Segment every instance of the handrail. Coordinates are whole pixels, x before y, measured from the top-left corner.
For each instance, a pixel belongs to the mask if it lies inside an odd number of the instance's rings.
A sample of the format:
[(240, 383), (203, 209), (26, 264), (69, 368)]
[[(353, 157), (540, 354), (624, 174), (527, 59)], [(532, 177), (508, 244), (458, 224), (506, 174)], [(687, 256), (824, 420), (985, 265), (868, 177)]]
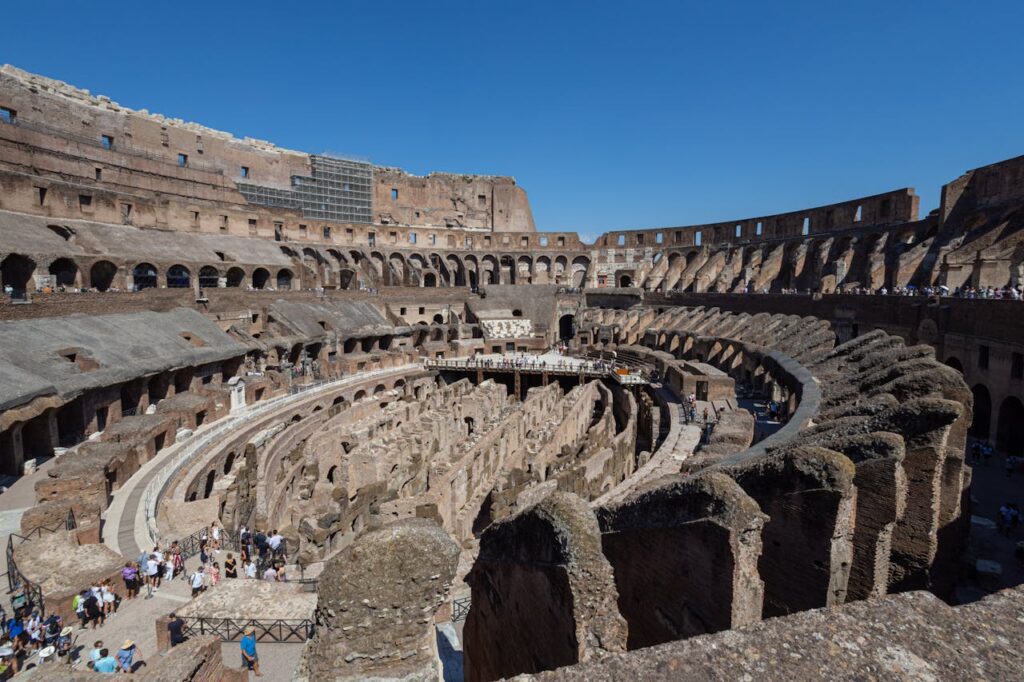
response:
[(220, 618), (213, 618), (201, 616), (181, 616), (185, 623), (184, 634), (189, 635), (215, 635), (223, 641), (239, 641), (247, 628), (252, 627), (257, 640), (276, 642), (302, 642), (311, 639), (315, 630), (315, 621), (311, 619), (277, 619), (271, 620)]
[(19, 539), (18, 545), (35, 537), (41, 537), (44, 533), (53, 533), (63, 529), (67, 531), (74, 530), (78, 525), (72, 509), (69, 508), (68, 513), (63, 522), (51, 527), (41, 525), (27, 531), (25, 535), (14, 533), (9, 534), (6, 550), (8, 588), (8, 593), (13, 593), (19, 589), (23, 590), (27, 603), (38, 608), (41, 615), (45, 617), (45, 606), (44, 597), (41, 586), (27, 579), (19, 570), (14, 556), (15, 538)]

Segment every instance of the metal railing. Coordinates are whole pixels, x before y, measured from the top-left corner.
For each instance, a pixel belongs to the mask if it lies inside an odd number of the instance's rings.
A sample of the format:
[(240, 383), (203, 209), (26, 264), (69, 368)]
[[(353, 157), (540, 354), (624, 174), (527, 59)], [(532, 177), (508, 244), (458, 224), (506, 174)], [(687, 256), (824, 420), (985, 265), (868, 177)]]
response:
[(251, 626), (258, 641), (271, 642), (305, 642), (313, 636), (316, 626), (312, 619), (282, 619), (268, 620), (195, 617), (181, 617), (185, 624), (184, 633), (191, 636), (212, 635), (219, 637), (223, 641), (237, 641), (241, 639), (246, 628)]
[(39, 585), (28, 580), (19, 570), (14, 555), (16, 547), (31, 539), (36, 538), (62, 530), (72, 531), (78, 526), (73, 510), (69, 509), (67, 515), (63, 521), (50, 526), (38, 526), (28, 531), (23, 535), (14, 532), (9, 535), (6, 550), (8, 593), (11, 594), (21, 590), (22, 594), (11, 597), (13, 611), (27, 605), (38, 609), (41, 616), (45, 616), (45, 605), (43, 592)]
[[(424, 366), (429, 369), (440, 369), (518, 372), (536, 373), (572, 376), (609, 377), (621, 383), (647, 383), (647, 379), (642, 375), (636, 373), (636, 369), (621, 363), (607, 361), (551, 362), (534, 360), (516, 359), (491, 360), (485, 359), (440, 359), (424, 358)], [(628, 373), (623, 374), (619, 373), (620, 369)]]
[(452, 622), (458, 622), (466, 619), (470, 610), (471, 602), (471, 598), (469, 597), (453, 599)]

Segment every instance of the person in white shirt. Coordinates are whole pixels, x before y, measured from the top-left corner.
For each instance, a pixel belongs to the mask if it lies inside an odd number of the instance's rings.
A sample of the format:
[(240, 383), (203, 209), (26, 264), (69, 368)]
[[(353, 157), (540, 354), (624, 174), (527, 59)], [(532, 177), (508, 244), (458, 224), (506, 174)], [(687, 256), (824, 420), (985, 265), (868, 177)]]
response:
[(247, 578), (254, 579), (257, 577), (257, 567), (255, 561), (251, 560), (244, 566), (245, 575)]
[(205, 589), (204, 584), (204, 574), (202, 570), (197, 570), (192, 574), (191, 578), (192, 598), (196, 597), (201, 592)]
[(147, 587), (147, 598), (151, 597), (154, 590), (158, 590), (159, 570), (159, 562), (157, 559), (156, 554), (151, 554), (146, 563)]

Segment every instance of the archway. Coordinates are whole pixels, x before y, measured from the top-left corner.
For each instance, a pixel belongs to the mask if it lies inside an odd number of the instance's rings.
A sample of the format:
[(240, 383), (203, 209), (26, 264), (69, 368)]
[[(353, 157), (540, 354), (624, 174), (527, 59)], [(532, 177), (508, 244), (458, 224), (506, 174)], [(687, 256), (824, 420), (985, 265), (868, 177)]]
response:
[(90, 268), (90, 286), (98, 291), (105, 292), (112, 286), (114, 278), (117, 272), (117, 267), (109, 261), (98, 261)]
[(425, 274), (423, 279), (424, 287), (437, 287), (437, 281), (436, 276), (432, 273)]
[(240, 267), (232, 267), (227, 271), (226, 278), (226, 286), (234, 288), (241, 286), (241, 285), (245, 278), (245, 273)]
[(199, 288), (218, 288), (220, 275), (216, 268), (212, 266), (204, 266), (199, 273)]
[(0, 264), (0, 277), (4, 289), (10, 287), (15, 295), (24, 295), (28, 288), (36, 267), (35, 261), (27, 257), (19, 254), (9, 254)]
[(210, 470), (206, 478), (204, 497), (204, 499), (209, 498), (213, 490), (215, 482), (216, 474), (215, 470)]
[(1010, 396), (1005, 399), (1000, 407), (997, 428), (997, 449), (1008, 455), (1019, 456), (1024, 455), (1024, 430), (1021, 426), (1024, 421), (1024, 405), (1018, 397)]
[(49, 274), (55, 277), (55, 284), (59, 287), (72, 287), (76, 285), (76, 281), (78, 277), (78, 267), (70, 258), (59, 258), (51, 263), (49, 267)]
[(963, 366), (959, 359), (954, 356), (950, 356), (946, 361), (945, 364), (950, 367), (958, 371), (963, 376)]
[(990, 424), (992, 409), (991, 397), (987, 387), (982, 384), (979, 384), (972, 388), (973, 400), (973, 418), (970, 430), (971, 435), (981, 440), (987, 440), (990, 435)]
[(621, 275), (619, 281), (619, 287), (628, 288), (632, 286), (632, 278), (628, 275)]
[(292, 288), (292, 283), (293, 275), (291, 271), (285, 268), (280, 270), (277, 274), (276, 281), (277, 289), (282, 290), (288, 290)]
[(176, 264), (169, 268), (167, 274), (167, 288), (189, 288), (191, 285), (191, 278), (190, 271), (184, 265)]
[(574, 335), (574, 315), (570, 314), (566, 314), (559, 318), (559, 339), (563, 341), (568, 341), (572, 339)]
[(256, 289), (264, 289), (269, 279), (270, 275), (269, 271), (263, 268), (258, 268), (253, 272), (252, 281), (252, 286)]
[(146, 263), (142, 263), (135, 266), (133, 270), (133, 274), (134, 290), (141, 291), (147, 288), (153, 288), (157, 286), (157, 270), (152, 264)]

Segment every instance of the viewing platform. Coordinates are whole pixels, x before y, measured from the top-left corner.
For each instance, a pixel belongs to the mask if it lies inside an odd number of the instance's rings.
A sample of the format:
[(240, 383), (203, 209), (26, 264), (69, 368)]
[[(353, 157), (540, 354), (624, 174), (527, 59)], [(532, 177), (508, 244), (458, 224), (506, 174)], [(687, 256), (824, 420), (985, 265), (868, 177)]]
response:
[(550, 352), (541, 355), (515, 354), (484, 354), (462, 359), (424, 359), (424, 368), (454, 371), (494, 372), (598, 378), (609, 378), (623, 385), (640, 385), (649, 383), (648, 377), (634, 367), (611, 361), (584, 359)]

